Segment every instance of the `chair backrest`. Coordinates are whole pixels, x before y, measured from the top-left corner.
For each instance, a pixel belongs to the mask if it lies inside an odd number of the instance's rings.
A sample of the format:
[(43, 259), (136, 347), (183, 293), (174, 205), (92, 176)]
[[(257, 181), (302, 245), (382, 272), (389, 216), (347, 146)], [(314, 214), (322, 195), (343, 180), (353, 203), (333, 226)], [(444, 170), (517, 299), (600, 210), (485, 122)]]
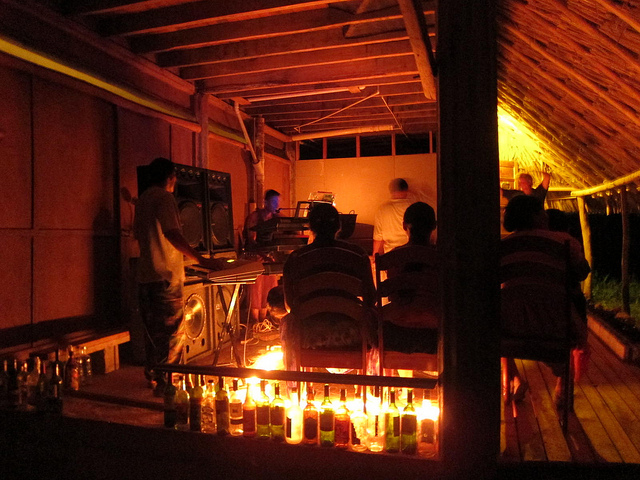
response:
[(502, 240), (500, 262), (501, 300), (501, 337), (512, 341), (517, 340), (528, 342), (552, 342), (569, 343), (574, 336), (569, 289), (569, 243), (533, 235), (512, 235)]
[[(440, 297), (439, 272), (440, 264), (438, 254), (434, 248), (426, 246), (410, 245), (392, 250), (382, 255), (376, 254), (375, 259), (378, 306), (381, 307), (385, 298), (394, 301), (405, 301), (410, 302), (413, 298), (421, 297), (421, 304), (432, 304), (434, 313), (439, 311)], [(387, 278), (382, 280), (383, 272), (387, 273)]]

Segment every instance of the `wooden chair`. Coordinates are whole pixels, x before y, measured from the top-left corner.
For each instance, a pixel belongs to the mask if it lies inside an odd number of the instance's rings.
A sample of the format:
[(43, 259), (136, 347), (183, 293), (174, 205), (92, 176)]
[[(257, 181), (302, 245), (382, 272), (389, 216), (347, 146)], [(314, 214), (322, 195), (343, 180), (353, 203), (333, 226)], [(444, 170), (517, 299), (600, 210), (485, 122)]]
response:
[[(440, 291), (438, 274), (439, 268), (439, 261), (437, 251), (432, 247), (412, 245), (392, 250), (383, 255), (375, 254), (375, 261), (376, 271), (378, 318), (378, 345), (380, 356), (380, 371), (381, 375), (385, 370), (416, 370), (434, 372), (439, 371), (437, 353), (407, 353), (386, 349), (384, 343), (383, 325), (393, 311), (391, 305), (395, 299), (400, 298), (420, 298), (420, 305), (427, 305), (431, 306), (428, 313), (423, 309), (409, 305), (394, 312), (396, 314), (416, 316), (415, 321), (426, 320), (425, 315), (430, 315), (432, 323), (436, 315), (435, 324), (439, 323), (440, 299)], [(383, 273), (387, 273), (387, 278), (383, 281)], [(388, 305), (382, 305), (388, 300), (392, 302)]]
[(501, 284), (501, 329), (500, 352), (503, 364), (503, 395), (508, 395), (508, 376), (505, 357), (516, 358), (562, 364), (562, 381), (565, 398), (560, 419), (563, 430), (567, 430), (569, 412), (573, 407), (573, 385), (571, 369), (571, 352), (575, 345), (576, 335), (571, 305), (569, 275), (569, 243), (532, 235), (514, 235), (501, 240), (500, 278)]
[[(288, 329), (296, 338), (294, 342), (295, 353), (300, 369), (314, 368), (339, 368), (366, 371), (371, 333), (371, 316), (373, 309), (366, 307), (367, 303), (373, 305), (373, 299), (365, 299), (374, 292), (367, 292), (366, 283), (362, 277), (362, 266), (355, 265), (356, 253), (345, 249), (329, 247), (315, 249), (296, 257), (294, 278), (285, 278), (285, 282), (291, 282), (292, 302)], [(329, 336), (332, 332), (328, 325), (335, 321), (340, 321), (342, 325), (351, 325), (357, 333), (357, 344), (334, 347), (330, 346), (320, 346), (316, 348), (304, 345), (305, 335), (309, 336), (309, 330), (315, 330), (315, 322), (321, 335)]]

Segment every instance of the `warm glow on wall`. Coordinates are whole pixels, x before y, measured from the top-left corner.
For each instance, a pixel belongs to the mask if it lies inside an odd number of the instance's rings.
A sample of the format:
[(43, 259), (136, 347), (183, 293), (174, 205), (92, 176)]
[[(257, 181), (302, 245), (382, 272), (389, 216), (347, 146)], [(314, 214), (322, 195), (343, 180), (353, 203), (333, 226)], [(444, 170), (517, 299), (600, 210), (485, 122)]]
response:
[(542, 170), (543, 163), (546, 162), (541, 145), (541, 140), (526, 125), (515, 118), (502, 108), (498, 106), (498, 124), (499, 152), (500, 162), (510, 162), (515, 161), (518, 169), (531, 173)]

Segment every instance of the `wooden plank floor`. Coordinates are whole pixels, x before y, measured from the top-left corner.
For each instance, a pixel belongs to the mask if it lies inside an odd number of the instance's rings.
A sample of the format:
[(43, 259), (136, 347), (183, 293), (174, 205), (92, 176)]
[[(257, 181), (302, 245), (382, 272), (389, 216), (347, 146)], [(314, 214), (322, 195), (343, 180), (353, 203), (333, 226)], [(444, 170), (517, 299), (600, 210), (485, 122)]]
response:
[(523, 402), (505, 405), (503, 409), (502, 448), (502, 462), (538, 461), (543, 462), (604, 463), (619, 463), (640, 464), (640, 367), (622, 362), (616, 357), (594, 336), (590, 335), (589, 341), (592, 349), (592, 356), (587, 374), (575, 386), (574, 412), (570, 416), (569, 427), (566, 435), (562, 432), (553, 400), (556, 378), (545, 364), (538, 362), (517, 360), (518, 371), (529, 384), (529, 389)]

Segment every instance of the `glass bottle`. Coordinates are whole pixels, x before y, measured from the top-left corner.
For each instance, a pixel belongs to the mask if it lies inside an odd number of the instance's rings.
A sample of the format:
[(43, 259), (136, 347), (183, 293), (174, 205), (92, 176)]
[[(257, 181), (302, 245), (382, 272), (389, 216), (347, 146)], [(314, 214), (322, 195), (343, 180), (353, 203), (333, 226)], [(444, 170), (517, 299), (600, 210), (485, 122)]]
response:
[(5, 358), (3, 361), (3, 367), (0, 373), (0, 408), (6, 407), (8, 403), (8, 387), (9, 383), (8, 366), (8, 362)]
[(270, 439), (270, 400), (265, 390), (266, 388), (266, 380), (260, 380), (260, 394), (256, 402), (256, 421), (257, 425), (256, 434), (257, 438), (262, 439)]
[(276, 381), (274, 388), (274, 398), (270, 405), (270, 429), (271, 439), (277, 442), (283, 442), (285, 439), (285, 405), (284, 401), (280, 396), (280, 384)]
[(18, 406), (22, 409), (26, 409), (28, 404), (28, 363), (24, 360), (21, 365), (20, 370), (18, 373), (18, 383), (19, 393)]
[(286, 412), (285, 439), (288, 444), (298, 444), (302, 441), (303, 431), (302, 433), (303, 419), (303, 413), (299, 403), (299, 401), (297, 389), (293, 389), (291, 397), (291, 403)]
[(203, 391), (198, 377), (198, 380), (193, 388), (190, 396), (189, 415), (189, 423), (191, 431), (202, 431), (202, 413)]
[(329, 392), (330, 392), (329, 385), (325, 383), (324, 388), (324, 398), (320, 408), (320, 445), (326, 447), (332, 447), (335, 443), (335, 411), (331, 402)]
[(60, 375), (60, 363), (53, 363), (53, 370), (49, 381), (47, 399), (46, 401), (47, 405), (47, 411), (57, 414), (61, 414), (63, 406), (62, 394), (63, 384), (62, 378)]
[(335, 447), (344, 449), (348, 448), (349, 444), (351, 427), (350, 414), (346, 404), (346, 389), (340, 389), (340, 404), (335, 413)]
[(87, 352), (87, 347), (83, 346), (81, 349), (82, 366), (82, 370), (80, 378), (82, 385), (91, 385), (93, 380), (92, 377), (92, 365), (91, 356)]
[(203, 399), (202, 406), (202, 431), (206, 433), (216, 433), (215, 410), (215, 389), (213, 380), (208, 380)]
[(351, 433), (350, 446), (352, 450), (362, 452), (367, 450), (367, 417), (364, 411), (364, 405), (361, 394), (362, 387), (358, 387), (355, 394), (355, 398), (350, 416), (351, 428)]
[(218, 435), (229, 435), (230, 425), (229, 398), (225, 387), (224, 378), (220, 375), (218, 378), (218, 390), (216, 393), (215, 401), (216, 411), (216, 423)]
[(76, 362), (78, 370), (78, 385), (81, 386), (85, 385), (84, 372), (84, 363), (85, 359), (82, 354), (82, 349), (78, 346), (73, 347), (74, 355)]
[(308, 383), (307, 388), (307, 404), (303, 411), (303, 443), (309, 445), (317, 445), (318, 443), (319, 431), (318, 433), (319, 425), (319, 413), (314, 401), (314, 390)]
[(395, 390), (391, 390), (389, 393), (389, 403), (385, 412), (385, 451), (389, 453), (397, 453), (400, 449), (400, 418), (399, 411), (395, 403)]
[(413, 390), (409, 390), (407, 396), (407, 403), (401, 415), (401, 442), (400, 440), (401, 448), (401, 452), (405, 454), (409, 454), (413, 455), (417, 453), (417, 417), (415, 409), (413, 405)]
[(46, 374), (46, 364), (43, 360), (40, 363), (40, 370), (38, 378), (38, 382), (36, 388), (35, 399), (36, 409), (39, 411), (46, 411), (46, 406), (48, 391), (48, 380)]
[(35, 407), (36, 403), (36, 392), (40, 370), (40, 366), (41, 360), (39, 357), (35, 357), (34, 360), (33, 369), (29, 373), (27, 377), (27, 402), (30, 407)]
[(243, 404), (243, 437), (255, 437), (257, 428), (256, 421), (256, 404), (251, 393), (252, 385), (247, 381), (245, 402)]
[(8, 406), (12, 408), (16, 408), (19, 406), (20, 396), (20, 392), (18, 376), (19, 376), (18, 361), (17, 359), (14, 359), (12, 363), (9, 364), (8, 377), (8, 398)]
[(238, 393), (238, 379), (234, 377), (232, 384), (232, 390), (229, 402), (230, 418), (230, 432), (232, 436), (239, 436), (243, 434), (243, 409), (242, 400)]
[(75, 351), (73, 347), (70, 347), (67, 362), (65, 366), (65, 374), (64, 376), (65, 380), (64, 385), (67, 390), (72, 390), (76, 391), (79, 390), (80, 382), (80, 366), (75, 355)]
[(368, 425), (368, 434), (369, 450), (373, 452), (381, 452), (384, 448), (384, 438), (385, 434), (384, 425), (384, 417), (382, 413), (380, 391), (380, 387), (375, 385), (374, 395), (371, 401), (367, 403)]
[(176, 418), (176, 429), (181, 430), (188, 430), (190, 400), (188, 392), (186, 390), (186, 384), (184, 375), (179, 375), (179, 386), (175, 396)]
[(163, 394), (164, 406), (163, 404), (164, 422), (164, 426), (168, 428), (175, 428), (177, 419), (176, 400), (177, 389), (173, 383), (173, 375), (170, 371)]

